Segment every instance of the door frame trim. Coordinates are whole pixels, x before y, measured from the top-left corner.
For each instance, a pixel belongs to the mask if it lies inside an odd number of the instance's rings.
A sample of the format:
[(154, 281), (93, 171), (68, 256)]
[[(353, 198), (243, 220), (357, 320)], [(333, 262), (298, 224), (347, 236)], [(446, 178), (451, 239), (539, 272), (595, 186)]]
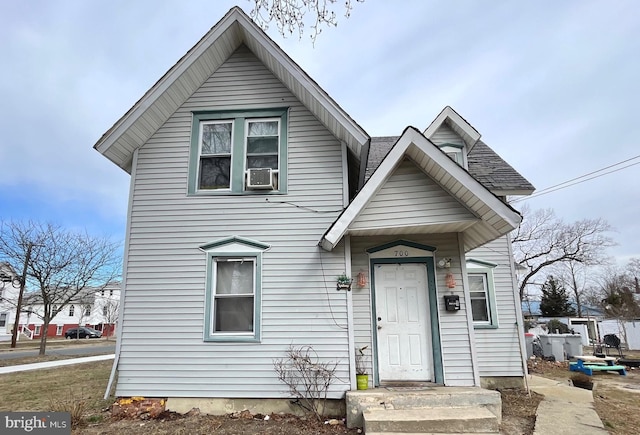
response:
[[(375, 282), (375, 264), (401, 264), (408, 263), (425, 264), (427, 272), (427, 296), (430, 321), (430, 326), (433, 370), (435, 383), (444, 385), (444, 375), (438, 311), (437, 290), (436, 286), (434, 253), (437, 248), (405, 240), (396, 241), (365, 250), (370, 256), (371, 306), (372, 346), (373, 386), (379, 386), (380, 382), (378, 370), (378, 351)], [(398, 246), (404, 246), (421, 250), (422, 254), (418, 255), (398, 257), (390, 257), (386, 256), (371, 258), (371, 254)]]

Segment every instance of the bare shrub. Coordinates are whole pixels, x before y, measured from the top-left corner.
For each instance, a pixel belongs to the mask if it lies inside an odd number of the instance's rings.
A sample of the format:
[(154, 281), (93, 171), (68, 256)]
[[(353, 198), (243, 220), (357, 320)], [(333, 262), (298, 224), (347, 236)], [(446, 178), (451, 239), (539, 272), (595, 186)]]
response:
[(83, 421), (83, 417), (87, 409), (87, 400), (82, 393), (79, 395), (75, 394), (73, 390), (69, 389), (68, 394), (63, 396), (49, 397), (49, 408), (54, 412), (66, 412), (70, 413), (71, 419), (71, 424), (72, 428), (78, 427)]
[(285, 358), (274, 360), (274, 368), (279, 380), (288, 386), (290, 394), (297, 399), (297, 403), (306, 410), (313, 413), (319, 421), (323, 419), (329, 387), (334, 382), (337, 362), (320, 362), (318, 355), (310, 345), (296, 347), (291, 346), (287, 349)]

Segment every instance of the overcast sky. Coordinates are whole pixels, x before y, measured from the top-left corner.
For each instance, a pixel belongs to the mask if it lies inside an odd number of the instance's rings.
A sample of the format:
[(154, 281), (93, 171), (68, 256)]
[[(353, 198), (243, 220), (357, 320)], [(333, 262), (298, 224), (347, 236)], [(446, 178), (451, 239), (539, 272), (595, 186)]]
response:
[[(540, 190), (640, 155), (640, 1), (547, 0), (531, 1), (424, 0), (408, 1), (368, 0), (355, 4), (350, 19), (340, 18), (338, 27), (324, 30), (313, 47), (308, 36), (283, 38), (272, 25), (267, 33), (372, 136), (399, 135), (408, 124), (423, 130), (446, 105), (450, 105), (482, 134), (482, 139)], [(49, 220), (71, 228), (85, 228), (91, 233), (124, 239), (129, 176), (94, 150), (93, 145), (144, 93), (236, 3), (249, 13), (252, 3), (246, 0), (186, 1), (105, 1), (3, 0), (0, 6), (0, 218)], [(609, 252), (622, 262), (631, 257), (640, 257), (640, 164), (602, 177), (526, 201), (532, 209), (551, 208), (566, 221), (602, 217), (617, 229), (611, 236), (620, 244)]]

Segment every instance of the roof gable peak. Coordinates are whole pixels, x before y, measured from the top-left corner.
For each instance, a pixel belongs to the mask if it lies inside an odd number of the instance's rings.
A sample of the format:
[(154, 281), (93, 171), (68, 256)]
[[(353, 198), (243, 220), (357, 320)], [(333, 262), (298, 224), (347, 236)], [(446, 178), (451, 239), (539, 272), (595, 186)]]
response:
[(480, 138), (481, 134), (469, 123), (452, 108), (447, 105), (424, 131), (424, 137), (431, 138), (438, 129), (444, 124), (451, 128), (456, 133), (461, 136), (467, 147), (469, 152)]

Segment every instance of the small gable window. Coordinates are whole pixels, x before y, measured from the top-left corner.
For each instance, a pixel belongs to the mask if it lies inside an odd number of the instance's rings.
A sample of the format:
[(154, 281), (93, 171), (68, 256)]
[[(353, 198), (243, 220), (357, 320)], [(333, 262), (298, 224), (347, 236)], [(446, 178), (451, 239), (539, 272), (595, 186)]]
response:
[(193, 114), (193, 124), (188, 190), (190, 195), (286, 193), (287, 131), (287, 107), (282, 109), (217, 112), (199, 112)]
[(497, 328), (498, 324), (495, 295), (493, 270), (496, 266), (495, 264), (477, 260), (468, 259), (466, 264), (467, 270), (472, 315), (475, 328)]
[(450, 143), (445, 143), (440, 145), (439, 144), (440, 149), (450, 158), (459, 165), (466, 168), (466, 165), (463, 151), (464, 147), (463, 145), (454, 144)]
[(70, 305), (69, 310), (69, 314), (67, 315), (71, 316), (74, 316), (75, 309), (74, 305)]

